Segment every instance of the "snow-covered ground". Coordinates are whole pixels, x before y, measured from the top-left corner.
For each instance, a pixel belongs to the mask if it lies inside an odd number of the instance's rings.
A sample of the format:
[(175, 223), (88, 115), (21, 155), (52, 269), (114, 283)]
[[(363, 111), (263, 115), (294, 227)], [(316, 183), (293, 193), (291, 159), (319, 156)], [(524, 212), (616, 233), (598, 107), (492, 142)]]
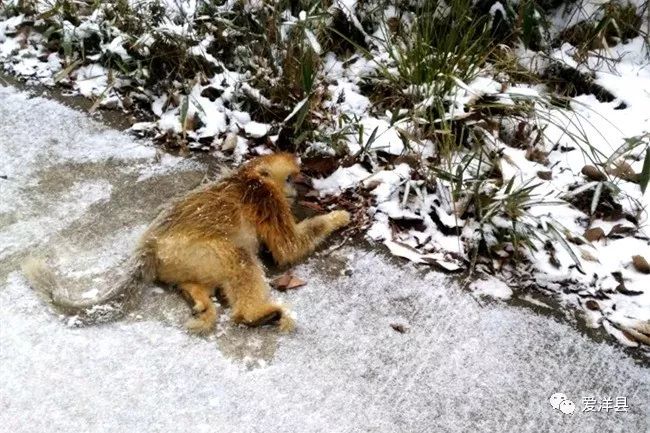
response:
[[(66, 86), (68, 91), (94, 100), (94, 107), (131, 108), (136, 100), (152, 111), (153, 121), (134, 124), (132, 130), (158, 134), (158, 138), (177, 135), (189, 148), (199, 148), (239, 162), (249, 156), (270, 151), (266, 144), (279, 143), (280, 130), (297, 118), (306, 106), (318, 120), (317, 134), (303, 145), (305, 152), (352, 158), (352, 164), (313, 182), (322, 197), (335, 196), (345, 190), (366, 191), (370, 197), (368, 239), (383, 244), (395, 255), (451, 270), (472, 268), (483, 275), (493, 274), (504, 281), (500, 297), (518, 297), (521, 290), (531, 288), (554, 298), (570, 317), (576, 311), (590, 327), (602, 327), (625, 345), (650, 351), (650, 270), (637, 265), (650, 259), (647, 206), (649, 193), (639, 186), (650, 166), (650, 112), (650, 70), (643, 32), (600, 50), (588, 50), (565, 43), (536, 53), (518, 43), (501, 53), (543, 81), (524, 79), (493, 64), (482, 65), (479, 75), (465, 83), (455, 76), (453, 88), (443, 96), (448, 107), (443, 118), (471, 128), (473, 137), (458, 147), (446, 162), (435, 134), (451, 133), (442, 121), (434, 135), (422, 132), (434, 99), (426, 85), (410, 85), (396, 80), (397, 92), (418, 95), (413, 108), (379, 109), (375, 94), (361, 88), (385, 79), (386, 69), (397, 73), (395, 52), (391, 51), (389, 20), (408, 29), (414, 18), (407, 5), (371, 8), (368, 2), (338, 1), (321, 10), (282, 12), (279, 39), (303, 38), (320, 59), (315, 86), (304, 99), (289, 99), (291, 112), (281, 122), (261, 123), (247, 101), (269, 108), (268, 89), (283, 85), (275, 78), (263, 86), (268, 58), (249, 70), (239, 61), (258, 57), (239, 53), (235, 62), (214, 55), (216, 30), (201, 25), (209, 15), (217, 24), (236, 14), (258, 21), (254, 14), (278, 2), (228, 1), (213, 10), (201, 8), (209, 2), (162, 1), (167, 16), (143, 34), (127, 35), (114, 20), (115, 3), (96, 4), (74, 24), (67, 19), (42, 33), (39, 29), (60, 13), (48, 0), (35, 2), (37, 14), (11, 12), (11, 0), (0, 20), (0, 60), (3, 70), (32, 83)], [(164, 35), (186, 38), (188, 56), (210, 63), (212, 73), (181, 77), (171, 90), (151, 85), (147, 59), (155, 39)], [(370, 42), (369, 51), (345, 55), (321, 51), (317, 22), (330, 26), (338, 8)], [(553, 87), (554, 78), (543, 79), (553, 64), (582, 75), (590, 85), (570, 97)], [(553, 34), (593, 13), (600, 16), (607, 7), (600, 1), (584, 1), (588, 14), (568, 17), (572, 4), (553, 12)], [(53, 43), (52, 30), (58, 25), (63, 41), (84, 50), (100, 39), (94, 53), (76, 60)], [(108, 192), (101, 182), (68, 191), (70, 198), (92, 194), (99, 203)], [(138, 1), (124, 14), (141, 19), (152, 18), (146, 6), (157, 2)], [(105, 59), (118, 57), (132, 67), (129, 73), (107, 64)], [(16, 243), (22, 226), (18, 223), (8, 235), (9, 251)], [(377, 151), (411, 162), (379, 162)], [(50, 214), (38, 222), (51, 228), (62, 223)], [(633, 2), (643, 22), (648, 12), (642, 1)], [(485, 105), (512, 115), (490, 116), (484, 113)], [(237, 30), (229, 26), (220, 36), (232, 37)], [(82, 216), (84, 202), (72, 207)], [(375, 29), (366, 35), (361, 21)], [(489, 11), (504, 10), (499, 1)], [(550, 102), (559, 96), (564, 105)], [(472, 284), (481, 294), (486, 288)], [(590, 165), (591, 177), (582, 172)], [(270, 63), (282, 64), (276, 55)]]
[[(648, 368), (631, 359), (618, 347), (586, 337), (572, 326), (533, 311), (475, 297), (446, 276), (416, 269), (378, 254), (353, 248), (335, 250), (327, 257), (315, 256), (294, 271), (309, 284), (282, 296), (297, 314), (298, 328), (294, 334), (280, 335), (273, 329), (242, 329), (231, 326), (225, 313), (214, 334), (204, 339), (188, 335), (180, 327), (190, 310), (178, 296), (153, 288), (147, 290), (138, 309), (122, 320), (104, 325), (80, 328), (53, 313), (31, 292), (17, 268), (27, 254), (45, 254), (72, 280), (70, 291), (79, 290), (81, 283), (109, 278), (159, 204), (200, 182), (207, 169), (203, 162), (157, 154), (153, 147), (91, 121), (86, 116), (51, 101), (0, 87), (0, 190), (0, 424), (5, 432), (122, 432), (126, 431), (273, 432), (393, 432), (440, 431), (597, 432), (645, 431), (649, 428), (650, 374)], [(607, 406), (608, 399), (626, 398), (627, 410), (582, 412), (590, 397)], [(575, 402), (577, 410), (571, 416), (552, 408), (548, 398), (559, 391)], [(503, 286), (480, 284), (481, 293), (504, 294)]]

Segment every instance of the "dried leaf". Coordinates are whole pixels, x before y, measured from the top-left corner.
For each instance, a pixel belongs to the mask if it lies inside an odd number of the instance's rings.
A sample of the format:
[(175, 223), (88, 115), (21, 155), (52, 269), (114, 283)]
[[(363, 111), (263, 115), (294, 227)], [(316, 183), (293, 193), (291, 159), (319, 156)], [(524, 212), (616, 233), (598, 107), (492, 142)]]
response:
[(626, 337), (633, 341), (644, 344), (650, 346), (650, 337), (632, 328), (625, 327), (620, 329)]
[(607, 236), (615, 238), (621, 238), (625, 236), (631, 236), (635, 234), (638, 228), (629, 225), (617, 224), (612, 228)]
[(289, 271), (274, 279), (271, 283), (272, 287), (279, 291), (284, 291), (297, 288), (306, 285), (306, 281), (303, 280), (295, 276)]
[(227, 134), (223, 141), (221, 145), (221, 150), (224, 151), (229, 151), (235, 149), (238, 140), (237, 136), (238, 135), (234, 133), (231, 133)]
[(605, 233), (603, 229), (599, 227), (596, 227), (586, 230), (583, 236), (590, 242), (594, 242), (599, 240), (605, 238)]
[(635, 268), (638, 271), (645, 274), (650, 274), (650, 265), (644, 257), (639, 255), (636, 255), (632, 257), (632, 261)]
[(632, 182), (638, 182), (641, 176), (635, 172), (631, 166), (627, 162), (620, 160), (612, 166), (606, 168), (607, 173), (618, 178)]
[(630, 290), (626, 288), (624, 282), (620, 282), (616, 289), (618, 292), (627, 296), (637, 296), (643, 294), (643, 292), (642, 291), (638, 291)]
[(650, 148), (646, 149), (646, 154), (641, 174), (639, 176), (639, 181), (642, 193), (645, 193), (648, 183), (650, 179)]
[(301, 168), (304, 173), (312, 177), (328, 177), (340, 166), (340, 159), (335, 157), (313, 157), (311, 158), (302, 158), (301, 163)]
[(589, 179), (593, 181), (603, 181), (607, 180), (607, 179), (606, 175), (597, 168), (594, 166), (590, 165), (586, 165), (582, 168), (581, 173), (584, 175)]
[(292, 276), (286, 288), (287, 290), (296, 288), (301, 287), (307, 284), (306, 281), (294, 276)]
[(594, 311), (598, 311), (601, 309), (599, 303), (594, 300), (590, 299), (585, 302), (585, 306), (590, 310)]
[(598, 258), (588, 251), (586, 249), (580, 248), (581, 256), (584, 260), (594, 262), (599, 262)]
[(390, 326), (396, 331), (403, 334), (407, 332), (407, 328), (404, 325), (400, 324), (392, 323)]
[(632, 327), (636, 330), (642, 333), (650, 336), (650, 322), (640, 322), (635, 325)]

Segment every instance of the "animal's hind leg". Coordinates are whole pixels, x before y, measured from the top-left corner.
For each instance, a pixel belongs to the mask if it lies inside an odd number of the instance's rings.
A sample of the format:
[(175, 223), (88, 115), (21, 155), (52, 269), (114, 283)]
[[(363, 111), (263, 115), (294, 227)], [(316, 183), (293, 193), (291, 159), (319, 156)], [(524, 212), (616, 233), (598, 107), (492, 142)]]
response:
[(264, 273), (258, 260), (241, 249), (238, 254), (238, 259), (234, 268), (228, 279), (223, 283), (223, 291), (232, 307), (232, 318), (235, 323), (240, 323), (250, 326), (260, 326), (268, 324), (277, 323), (282, 330), (289, 331), (293, 329), (294, 322), (284, 309), (279, 305), (271, 301), (269, 293), (270, 289), (264, 277)]
[(206, 333), (213, 329), (216, 321), (216, 308), (210, 297), (212, 293), (213, 289), (200, 284), (190, 283), (183, 283), (179, 285), (184, 297), (189, 300), (193, 304), (192, 309), (195, 315), (195, 317), (187, 321), (185, 325), (188, 330), (198, 333)]

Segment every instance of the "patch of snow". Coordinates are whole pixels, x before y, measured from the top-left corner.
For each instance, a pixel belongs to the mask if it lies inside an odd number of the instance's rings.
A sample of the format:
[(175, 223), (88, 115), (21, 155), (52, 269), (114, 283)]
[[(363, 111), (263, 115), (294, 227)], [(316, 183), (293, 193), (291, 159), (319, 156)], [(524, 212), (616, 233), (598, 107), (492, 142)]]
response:
[(127, 52), (123, 45), (124, 45), (125, 41), (122, 35), (115, 37), (110, 43), (102, 45), (102, 49), (107, 52), (117, 55), (124, 61), (130, 60), (131, 56)]
[(509, 286), (502, 281), (493, 277), (486, 279), (477, 279), (470, 284), (470, 289), (476, 294), (506, 300), (512, 297), (513, 293)]
[(403, 143), (394, 125), (391, 126), (387, 121), (371, 117), (366, 117), (360, 120), (358, 125), (363, 131), (360, 138), (358, 134), (348, 137), (347, 145), (351, 154), (355, 154), (363, 149), (374, 150), (381, 150), (394, 155), (400, 155), (404, 149)]
[(90, 98), (100, 95), (108, 90), (108, 72), (106, 68), (98, 64), (91, 64), (89, 65), (80, 67), (75, 72), (75, 87), (82, 95)]
[(313, 179), (312, 183), (314, 188), (322, 195), (337, 194), (356, 185), (371, 174), (359, 164), (348, 167), (340, 167), (328, 177), (323, 179)]
[(270, 129), (270, 125), (262, 123), (252, 121), (244, 124), (244, 130), (247, 135), (253, 138), (258, 138), (263, 137), (267, 135)]

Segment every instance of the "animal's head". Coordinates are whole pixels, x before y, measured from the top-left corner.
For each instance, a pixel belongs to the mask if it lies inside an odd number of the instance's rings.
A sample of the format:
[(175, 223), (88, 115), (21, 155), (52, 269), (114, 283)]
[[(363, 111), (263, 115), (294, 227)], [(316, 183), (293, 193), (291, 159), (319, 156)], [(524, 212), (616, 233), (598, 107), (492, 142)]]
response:
[(273, 184), (280, 189), (289, 200), (293, 200), (297, 194), (293, 184), (294, 179), (300, 172), (300, 167), (299, 160), (295, 155), (288, 153), (276, 153), (274, 154), (266, 155), (253, 159), (246, 164), (246, 170), (268, 182)]

